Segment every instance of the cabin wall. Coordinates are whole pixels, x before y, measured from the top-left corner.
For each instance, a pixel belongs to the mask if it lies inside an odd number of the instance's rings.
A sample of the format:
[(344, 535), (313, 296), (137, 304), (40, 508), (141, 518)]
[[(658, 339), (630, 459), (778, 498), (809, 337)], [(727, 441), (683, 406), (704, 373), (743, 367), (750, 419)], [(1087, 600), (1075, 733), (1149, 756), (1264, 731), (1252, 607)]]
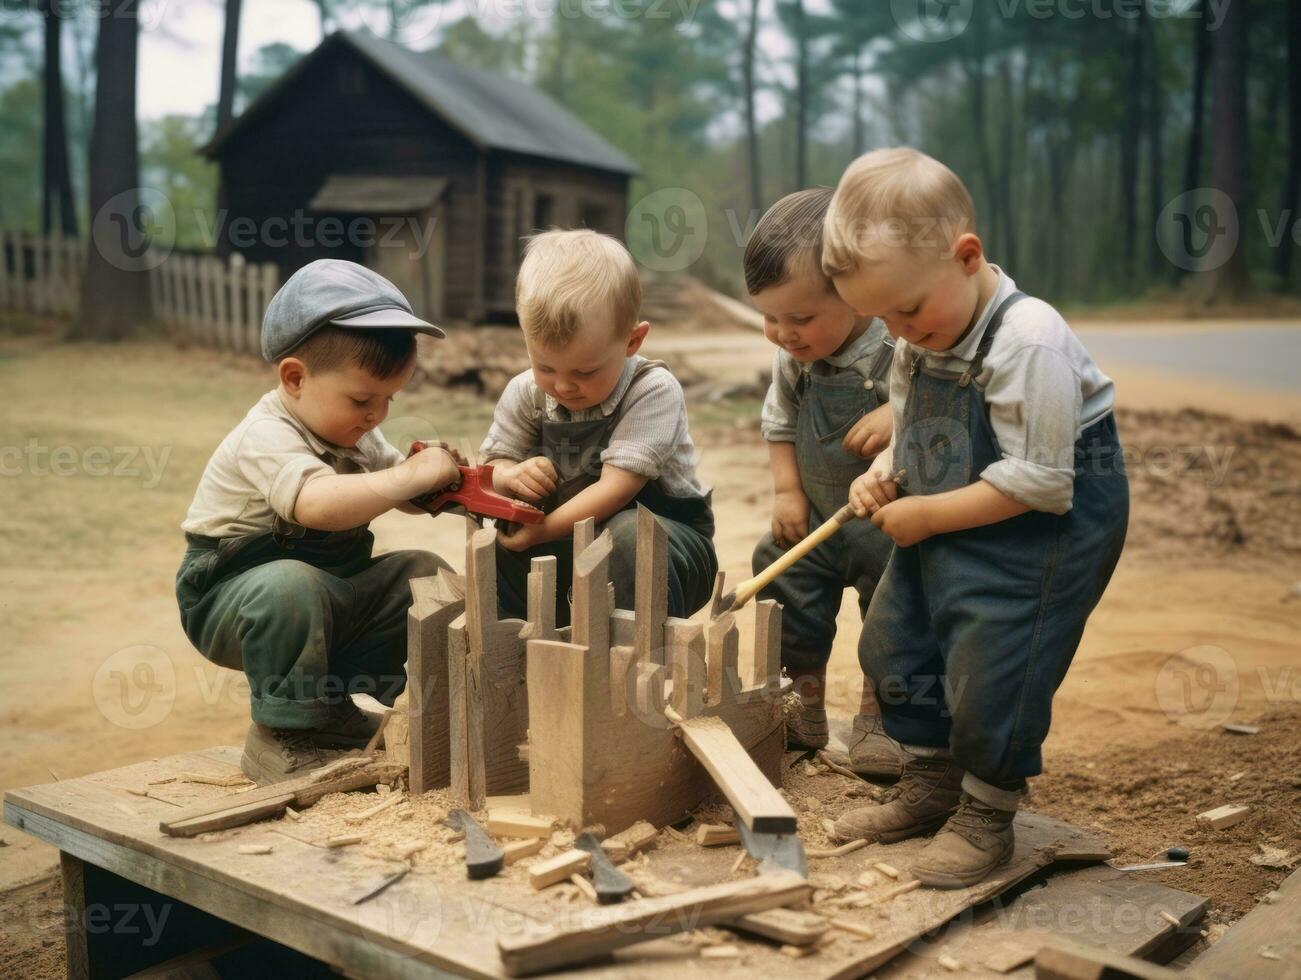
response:
[(485, 262), (485, 311), (497, 318), (513, 316), (515, 279), (525, 236), (552, 227), (569, 228), (588, 227), (624, 240), (629, 178), (625, 175), (513, 154), (495, 153), (488, 158), (487, 176)]
[[(285, 276), (316, 258), (331, 257), (362, 261), (362, 249), (355, 239), (367, 231), (361, 215), (329, 216), (307, 211), (308, 204), (329, 175), (351, 173), (446, 176), (446, 312), (451, 317), (479, 318), (481, 234), (481, 154), (465, 137), (441, 121), (349, 48), (341, 46), (312, 66), (220, 150), (222, 201), (226, 212), (216, 246), (221, 252), (240, 251), (251, 261), (276, 261)], [(392, 231), (391, 219), (371, 215), (377, 239)]]

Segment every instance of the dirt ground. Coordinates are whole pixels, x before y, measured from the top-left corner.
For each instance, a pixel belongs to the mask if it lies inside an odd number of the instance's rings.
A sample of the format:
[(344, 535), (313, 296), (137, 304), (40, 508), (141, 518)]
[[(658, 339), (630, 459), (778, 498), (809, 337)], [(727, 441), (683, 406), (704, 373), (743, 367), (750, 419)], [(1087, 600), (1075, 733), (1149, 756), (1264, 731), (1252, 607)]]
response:
[[(1154, 873), (1158, 880), (1211, 898), (1214, 923), (1231, 922), (1280, 881), (1301, 851), (1301, 581), (1301, 395), (1279, 392), (1244, 400), (1233, 392), (1125, 366), (1106, 366), (1118, 381), (1134, 502), (1128, 549), (1057, 698), (1043, 776), (1033, 783), (1031, 807), (1102, 832), (1122, 862), (1141, 862), (1171, 844), (1189, 846), (1195, 858), (1188, 868)], [(0, 513), (0, 788), (72, 777), (156, 756), (241, 741), (247, 724), (247, 689), (240, 676), (211, 667), (190, 647), (179, 627), (171, 585), (183, 544), (177, 528), (209, 452), (272, 382), (270, 369), (249, 359), (146, 343), (101, 348), (0, 333), (0, 381), (7, 399), (0, 421), (3, 509)], [(750, 550), (768, 525), (769, 477), (757, 426), (757, 396), (692, 403), (692, 426), (721, 516), (717, 547), (731, 582), (748, 575)], [(0, 973), (21, 962), (23, 975), (62, 975), (56, 852), (8, 826), (0, 830), (0, 946), (10, 951)], [(422, 389), (400, 397), (384, 430), (393, 442), (436, 435), (474, 449), (491, 415), (491, 403), (467, 391)], [(761, 338), (738, 332), (653, 335), (648, 353), (688, 361), (704, 378), (754, 380), (770, 356)], [(462, 521), (389, 514), (374, 523), (380, 549), (423, 546), (461, 564)], [(855, 602), (845, 600), (829, 680), (832, 712), (851, 715), (860, 692)], [(1216, 805), (1250, 803), (1251, 817), (1225, 832), (1199, 830), (1192, 817)], [(1259, 725), (1259, 735), (1232, 735), (1218, 729), (1223, 721)]]

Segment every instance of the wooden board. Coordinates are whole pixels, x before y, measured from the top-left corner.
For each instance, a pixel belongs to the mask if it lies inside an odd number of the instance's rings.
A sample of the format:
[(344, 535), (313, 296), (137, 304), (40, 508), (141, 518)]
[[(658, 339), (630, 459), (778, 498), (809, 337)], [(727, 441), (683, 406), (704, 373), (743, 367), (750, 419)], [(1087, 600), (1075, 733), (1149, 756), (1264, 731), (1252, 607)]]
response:
[[(1194, 961), (1193, 970), (1206, 977), (1229, 978), (1251, 977), (1266, 980), (1301, 977), (1301, 869), (1290, 875), (1277, 890), (1277, 898), (1273, 903), (1262, 902), (1231, 928), (1204, 954)], [(1261, 955), (1262, 951), (1275, 955), (1277, 959)]]
[[(1043, 887), (1032, 888), (1006, 904), (997, 900), (977, 917), (961, 916), (876, 971), (880, 980), (921, 980), (935, 975), (936, 958), (943, 954), (962, 963), (964, 973), (979, 975), (998, 974), (1025, 967), (1054, 935), (1063, 936), (1101, 950), (1141, 957), (1164, 945), (1180, 930), (1190, 942), (1199, 937), (1199, 924), (1209, 905), (1204, 898), (1104, 866), (1054, 874)], [(1175, 927), (1160, 913), (1168, 912), (1182, 924)]]
[(417, 794), (448, 785), (450, 778), (447, 637), (448, 625), (464, 611), (464, 598), (455, 596), (448, 576), (458, 579), (460, 588), (464, 590), (464, 581), (441, 571), (435, 576), (411, 580), (413, 603), (408, 613), (408, 684), (406, 694), (408, 709), (407, 739), (411, 791)]
[(789, 834), (796, 831), (797, 822), (794, 811), (773, 785), (753, 762), (730, 728), (718, 717), (698, 717), (681, 721), (679, 728), (687, 746), (708, 772), (746, 826), (759, 833)]

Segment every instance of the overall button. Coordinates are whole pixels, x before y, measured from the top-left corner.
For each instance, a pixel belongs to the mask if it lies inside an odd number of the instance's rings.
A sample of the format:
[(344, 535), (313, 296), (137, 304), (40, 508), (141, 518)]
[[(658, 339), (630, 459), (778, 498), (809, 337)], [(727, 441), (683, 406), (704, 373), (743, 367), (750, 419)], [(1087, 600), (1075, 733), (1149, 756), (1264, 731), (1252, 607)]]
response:
[(863, 381), (863, 387), (868, 390), (874, 389), (875, 385), (875, 380), (870, 378)]

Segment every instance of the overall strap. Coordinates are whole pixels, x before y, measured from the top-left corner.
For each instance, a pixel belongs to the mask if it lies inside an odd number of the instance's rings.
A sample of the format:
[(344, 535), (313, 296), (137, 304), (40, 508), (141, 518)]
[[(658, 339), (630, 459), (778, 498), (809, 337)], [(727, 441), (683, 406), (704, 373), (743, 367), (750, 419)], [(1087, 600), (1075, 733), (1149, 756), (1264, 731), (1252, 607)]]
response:
[(1001, 326), (1007, 310), (1021, 300), (1028, 298), (1026, 294), (1018, 290), (1012, 293), (996, 308), (978, 345), (975, 356), (959, 380), (959, 385), (965, 387), (980, 373), (984, 360), (992, 346), (997, 333)]

